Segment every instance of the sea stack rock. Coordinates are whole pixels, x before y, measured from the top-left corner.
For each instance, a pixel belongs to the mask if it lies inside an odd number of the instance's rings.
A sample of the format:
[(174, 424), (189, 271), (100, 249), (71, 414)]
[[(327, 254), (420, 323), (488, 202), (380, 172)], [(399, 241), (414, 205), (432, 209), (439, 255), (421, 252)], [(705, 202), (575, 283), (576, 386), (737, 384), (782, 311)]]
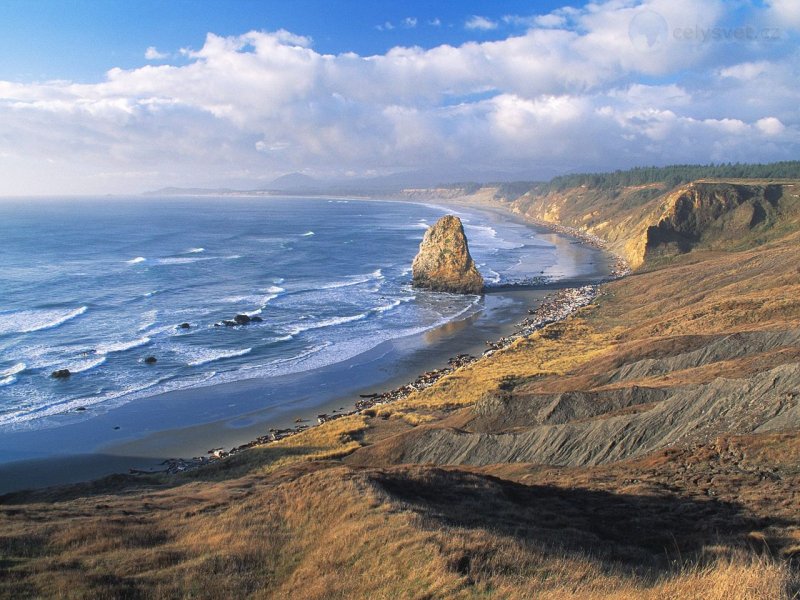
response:
[(485, 282), (477, 269), (470, 255), (467, 241), (461, 221), (457, 216), (445, 215), (427, 230), (421, 243), (419, 251), (412, 264), (413, 286), (438, 291), (467, 294), (481, 294)]

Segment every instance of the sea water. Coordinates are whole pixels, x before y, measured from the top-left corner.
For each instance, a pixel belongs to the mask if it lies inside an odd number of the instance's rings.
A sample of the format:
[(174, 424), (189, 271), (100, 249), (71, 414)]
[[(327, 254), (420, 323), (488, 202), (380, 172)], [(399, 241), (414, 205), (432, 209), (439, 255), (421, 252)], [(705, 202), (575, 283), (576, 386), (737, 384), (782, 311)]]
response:
[[(410, 288), (410, 266), (426, 228), (447, 212), (461, 216), (475, 261), (490, 287), (544, 275), (559, 277), (555, 247), (523, 225), (503, 220), (488, 221), (481, 211), (407, 202), (278, 197), (110, 198), (5, 200), (0, 205), (0, 432), (45, 427), (62, 414), (91, 414), (156, 394), (240, 380), (304, 372), (345, 361), (389, 340), (428, 330), (481, 309), (479, 297), (425, 292)], [(234, 327), (223, 324), (238, 314), (261, 317), (262, 321)], [(52, 378), (53, 371), (68, 368), (72, 375), (66, 379)], [(153, 365), (144, 361), (149, 355), (158, 359)]]

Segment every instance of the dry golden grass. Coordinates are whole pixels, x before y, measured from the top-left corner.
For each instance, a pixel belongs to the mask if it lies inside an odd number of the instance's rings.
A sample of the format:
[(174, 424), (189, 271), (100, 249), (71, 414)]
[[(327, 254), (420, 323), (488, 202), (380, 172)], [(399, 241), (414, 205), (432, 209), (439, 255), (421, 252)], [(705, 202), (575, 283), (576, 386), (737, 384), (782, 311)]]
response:
[[(496, 352), (489, 360), (476, 362), (440, 379), (436, 384), (424, 390), (411, 394), (407, 399), (380, 408), (379, 417), (396, 414), (408, 422), (414, 424), (414, 415), (420, 411), (455, 408), (473, 404), (486, 393), (496, 390), (503, 380), (509, 377), (522, 379), (548, 375), (560, 375), (576, 369), (582, 364), (606, 352), (614, 334), (608, 333), (600, 334), (589, 328), (581, 317), (577, 316), (564, 323), (554, 324), (524, 339), (519, 340), (506, 349)], [(424, 417), (417, 422), (431, 422)]]
[(307, 452), (304, 457), (310, 460), (321, 460), (344, 456), (362, 446), (356, 439), (368, 426), (367, 419), (364, 415), (356, 414), (343, 417), (326, 423), (320, 426), (310, 428), (296, 435), (279, 441), (270, 446), (279, 449), (295, 449), (300, 448)]
[[(226, 483), (196, 484), (129, 497), (113, 495), (80, 501), (23, 506), (3, 515), (2, 557), (4, 574), (0, 581), (0, 595), (72, 598), (302, 598), (306, 599), (383, 598), (737, 598), (748, 599), (787, 598), (798, 585), (786, 563), (715, 548), (701, 564), (646, 568), (613, 560), (576, 545), (562, 547), (557, 541), (537, 540), (535, 531), (525, 536), (507, 529), (493, 530), (491, 523), (504, 514), (503, 494), (496, 514), (486, 516), (487, 526), (449, 524), (421, 503), (408, 503), (383, 489), (381, 472), (358, 472), (342, 467), (308, 468), (270, 480), (251, 475)], [(424, 469), (407, 474), (411, 482), (428, 477)], [(642, 564), (653, 562), (643, 553)], [(406, 477), (402, 470), (388, 475)]]

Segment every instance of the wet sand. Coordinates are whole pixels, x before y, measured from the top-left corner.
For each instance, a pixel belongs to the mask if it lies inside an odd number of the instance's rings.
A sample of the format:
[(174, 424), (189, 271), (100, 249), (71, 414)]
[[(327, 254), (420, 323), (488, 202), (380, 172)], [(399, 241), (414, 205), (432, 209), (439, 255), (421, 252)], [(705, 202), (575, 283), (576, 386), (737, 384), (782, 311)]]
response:
[[(600, 282), (608, 278), (616, 259), (608, 253), (565, 236), (532, 226), (541, 237), (557, 246), (558, 268), (573, 275), (548, 285), (491, 291), (484, 296), (478, 313), (420, 334), (388, 341), (357, 357), (309, 372), (269, 378), (252, 379), (201, 388), (182, 390), (138, 400), (73, 423), (67, 415), (63, 426), (44, 429), (4, 433), (0, 442), (0, 493), (27, 488), (80, 481), (134, 469), (162, 469), (165, 459), (204, 456), (212, 448), (230, 449), (265, 435), (270, 428), (282, 429), (293, 427), (298, 419), (315, 425), (318, 414), (337, 414), (352, 410), (360, 395), (384, 392), (408, 383), (422, 373), (447, 366), (449, 359), (459, 354), (481, 355), (487, 348), (486, 342), (498, 340), (512, 333), (519, 322), (549, 294), (558, 289)], [(501, 209), (458, 205), (453, 207), (483, 212), (487, 219), (512, 220), (523, 223), (521, 218)]]

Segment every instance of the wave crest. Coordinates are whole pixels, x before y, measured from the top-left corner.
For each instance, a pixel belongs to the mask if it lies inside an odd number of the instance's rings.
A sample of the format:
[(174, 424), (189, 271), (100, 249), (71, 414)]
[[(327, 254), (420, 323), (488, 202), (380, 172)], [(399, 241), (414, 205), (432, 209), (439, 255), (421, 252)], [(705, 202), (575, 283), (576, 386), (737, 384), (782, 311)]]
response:
[(150, 338), (145, 336), (134, 340), (120, 342), (104, 343), (97, 346), (95, 352), (99, 355), (103, 355), (111, 353), (123, 351), (144, 345), (150, 342)]
[(209, 363), (214, 361), (246, 355), (251, 352), (252, 348), (248, 348), (237, 350), (228, 351), (220, 350), (216, 350), (208, 348), (195, 348), (192, 352), (193, 357), (186, 363), (190, 366), (197, 366)]
[(3, 371), (0, 371), (0, 378), (5, 378), (13, 376), (24, 370), (27, 367), (25, 363), (21, 362), (15, 364), (9, 368)]
[(306, 325), (298, 325), (291, 327), (288, 331), (293, 335), (310, 330), (323, 328), (342, 324), (355, 321), (361, 320), (367, 317), (369, 313), (367, 312), (350, 316), (334, 317), (310, 323)]
[(68, 310), (61, 309), (53, 310), (26, 310), (9, 313), (0, 314), (0, 335), (11, 333), (28, 333), (56, 327), (84, 313), (89, 309), (86, 305), (76, 309)]

